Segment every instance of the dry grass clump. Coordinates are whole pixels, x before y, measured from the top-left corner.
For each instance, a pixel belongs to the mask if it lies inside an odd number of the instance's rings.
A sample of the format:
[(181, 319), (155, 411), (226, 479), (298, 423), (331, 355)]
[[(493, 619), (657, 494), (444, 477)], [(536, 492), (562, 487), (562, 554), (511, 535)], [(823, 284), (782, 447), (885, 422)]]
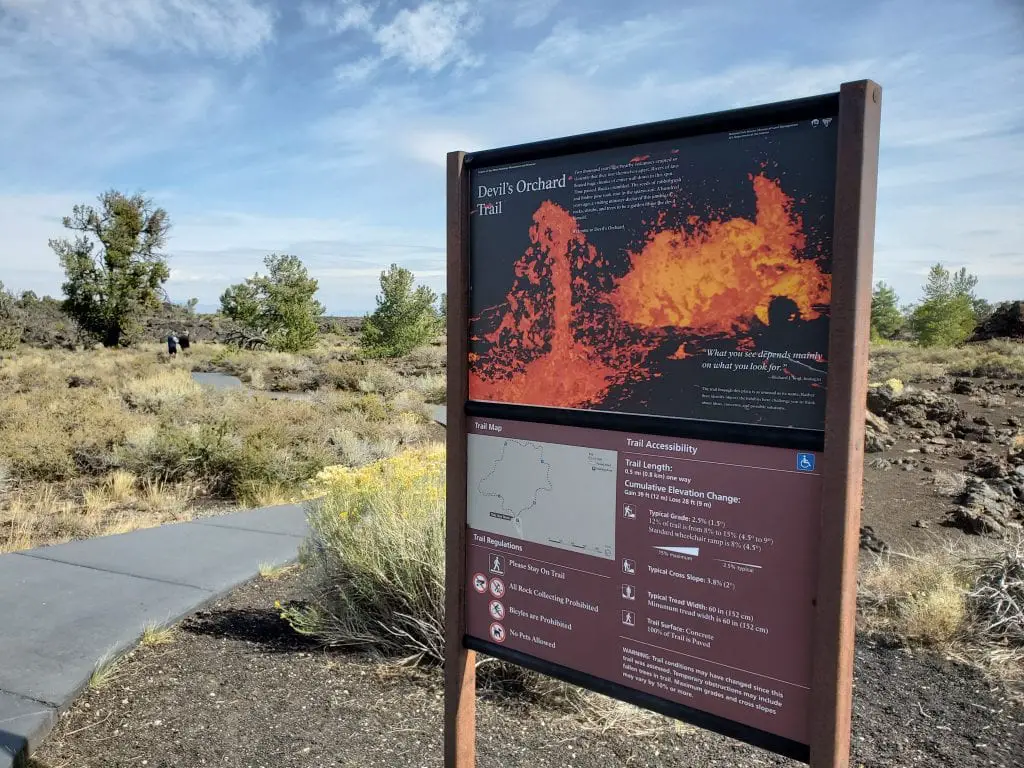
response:
[(202, 390), (192, 379), (189, 372), (181, 368), (170, 368), (151, 375), (127, 381), (122, 387), (122, 396), (128, 407), (151, 413), (172, 412), (179, 410), (201, 398)]
[(154, 345), (137, 350), (108, 350), (81, 352), (24, 350), (0, 361), (0, 464), (5, 468), (0, 496), (0, 548), (10, 550), (121, 531), (183, 518), (212, 505), (264, 506), (303, 499), (303, 485), (325, 467), (340, 464), (362, 465), (434, 438), (440, 430), (428, 422), (424, 402), (407, 379), (379, 364), (359, 364), (361, 381), (368, 376), (373, 392), (329, 390), (304, 399), (276, 399), (242, 389), (218, 391), (195, 384), (189, 368), (216, 368), (216, 361), (230, 360), (254, 380), (265, 375), (268, 388), (286, 376), (322, 378), (327, 359), (321, 350), (311, 357), (235, 351), (206, 344), (172, 361)]
[(390, 396), (406, 388), (406, 378), (393, 369), (382, 363), (375, 360), (370, 360), (362, 368), (361, 374), (357, 384), (359, 391), (369, 393), (377, 393), (386, 397)]
[(122, 490), (101, 485), (84, 489), (79, 497), (69, 496), (71, 490), (60, 486), (35, 483), (8, 493), (5, 498), (0, 498), (0, 553), (22, 550), (42, 545), (125, 532), (190, 518), (193, 496), (187, 488), (160, 489), (156, 494), (146, 482), (134, 488), (130, 494), (122, 495)]
[(982, 667), (990, 674), (1010, 683), (1024, 682), (1024, 537), (1013, 541), (951, 544), (915, 553), (894, 553), (873, 557), (862, 569), (858, 598), (860, 626), (864, 630), (900, 644), (933, 647)]
[(122, 672), (124, 657), (119, 657), (112, 651), (107, 651), (97, 662), (87, 684), (90, 690), (102, 690), (118, 679)]
[(173, 643), (175, 638), (175, 630), (173, 627), (163, 626), (157, 622), (150, 622), (145, 625), (141, 639), (139, 644), (145, 647), (154, 647)]
[(897, 553), (876, 557), (865, 570), (860, 581), (858, 599), (864, 629), (908, 643), (935, 646), (947, 646), (962, 635), (967, 617), (966, 596), (971, 584), (970, 572), (956, 552), (946, 547), (918, 553)]
[(953, 375), (1012, 379), (1024, 377), (1024, 343), (1005, 339), (993, 339), (982, 343), (967, 346), (956, 351), (968, 353), (957, 357), (949, 369), (949, 373)]
[(1024, 377), (1024, 343), (996, 339), (980, 343), (966, 344), (959, 347), (922, 347), (905, 342), (876, 342), (872, 344), (869, 367), (871, 380), (879, 380), (894, 377), (910, 383), (934, 380), (947, 375), (960, 376), (984, 376), (992, 378), (1015, 378)]
[(1003, 550), (977, 560), (974, 565), (976, 574), (973, 587), (967, 596), (967, 603), (970, 609), (974, 632), (979, 637), (1017, 649), (1024, 655), (1024, 537), (1020, 537), (1006, 546)]
[(953, 498), (962, 496), (965, 491), (968, 478), (967, 473), (961, 472), (956, 472), (943, 469), (938, 469), (933, 473), (932, 480), (937, 494), (941, 496)]
[(447, 359), (447, 348), (443, 345), (425, 345), (413, 349), (401, 360), (414, 369), (425, 370), (439, 370), (445, 367)]
[(446, 401), (447, 393), (447, 380), (445, 375), (441, 374), (428, 374), (417, 378), (412, 382), (412, 386), (418, 391), (427, 403), (436, 404), (441, 404)]

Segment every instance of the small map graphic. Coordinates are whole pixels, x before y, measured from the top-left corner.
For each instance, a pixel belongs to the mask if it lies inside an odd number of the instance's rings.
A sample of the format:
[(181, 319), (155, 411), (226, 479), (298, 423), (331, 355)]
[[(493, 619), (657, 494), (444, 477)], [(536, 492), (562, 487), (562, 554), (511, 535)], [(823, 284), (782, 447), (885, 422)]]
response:
[(615, 558), (614, 540), (617, 452), (485, 435), (469, 435), (469, 475), (468, 524), (475, 529), (608, 559)]
[[(492, 514), (503, 519), (511, 520), (518, 533), (518, 537), (522, 539), (522, 515), (535, 508), (541, 494), (552, 490), (550, 464), (544, 460), (543, 444), (527, 441), (505, 439), (501, 454), (495, 462), (494, 469), (477, 483), (477, 490), (481, 496), (495, 498), (500, 505), (502, 511)], [(516, 484), (509, 485), (503, 463), (507, 460), (513, 463), (517, 468)]]

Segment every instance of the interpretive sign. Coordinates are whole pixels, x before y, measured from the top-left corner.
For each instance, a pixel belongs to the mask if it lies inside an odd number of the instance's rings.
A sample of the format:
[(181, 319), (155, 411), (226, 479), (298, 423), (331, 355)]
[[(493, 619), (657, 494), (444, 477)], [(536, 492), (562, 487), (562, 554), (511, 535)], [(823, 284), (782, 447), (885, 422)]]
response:
[(880, 89), (866, 80), (822, 97), (449, 158), (448, 630), (446, 765), (473, 766), (473, 650), (484, 652), (820, 766), (845, 766), (848, 753), (854, 598)]

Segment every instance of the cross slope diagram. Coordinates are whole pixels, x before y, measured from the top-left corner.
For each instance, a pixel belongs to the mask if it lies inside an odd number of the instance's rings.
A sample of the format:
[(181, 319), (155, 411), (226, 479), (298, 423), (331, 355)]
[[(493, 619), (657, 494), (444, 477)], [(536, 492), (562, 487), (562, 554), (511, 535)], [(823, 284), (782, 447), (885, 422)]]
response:
[(473, 529), (608, 559), (615, 557), (614, 541), (617, 452), (487, 435), (469, 435), (469, 472), (468, 524)]

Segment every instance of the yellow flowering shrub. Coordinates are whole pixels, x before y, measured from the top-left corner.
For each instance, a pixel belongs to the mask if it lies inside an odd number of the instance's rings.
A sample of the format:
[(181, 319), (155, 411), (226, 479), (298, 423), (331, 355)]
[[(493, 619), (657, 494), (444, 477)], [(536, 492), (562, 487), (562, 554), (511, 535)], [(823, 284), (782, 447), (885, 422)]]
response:
[(319, 497), (308, 503), (310, 535), (301, 552), (311, 592), (301, 606), (283, 606), (280, 613), (297, 631), (317, 637), (331, 646), (371, 648), (384, 654), (440, 665), (444, 647), (444, 565), (445, 453), (443, 445), (433, 444), (400, 453), (358, 468), (335, 466), (324, 468), (309, 484), (310, 493)]
[(445, 450), (443, 444), (431, 444), (424, 447), (404, 451), (394, 456), (376, 461), (361, 467), (329, 466), (320, 471), (308, 484), (307, 497), (323, 497), (324, 511), (332, 513), (342, 520), (361, 515), (372, 509), (385, 514), (407, 515), (422, 512), (425, 507), (439, 504), (443, 505), (445, 484)]

